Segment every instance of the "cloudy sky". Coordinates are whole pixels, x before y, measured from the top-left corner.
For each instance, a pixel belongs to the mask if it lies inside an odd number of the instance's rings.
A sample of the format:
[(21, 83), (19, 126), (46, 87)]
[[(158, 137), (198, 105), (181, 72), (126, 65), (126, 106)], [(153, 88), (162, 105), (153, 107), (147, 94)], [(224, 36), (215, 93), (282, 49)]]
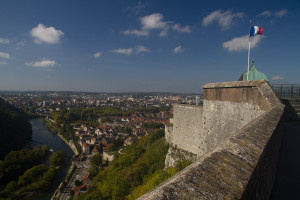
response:
[(189, 1), (169, 0), (159, 1), (109, 0), (103, 1), (97, 0), (0, 0), (0, 90), (40, 90), (116, 92), (150, 91), (189, 92), (201, 92), (201, 85), (211, 82), (236, 81), (241, 74), (247, 70), (247, 59), (249, 20), (252, 19), (253, 24), (264, 28), (263, 35), (251, 37), (251, 59), (254, 59), (256, 68), (265, 73), (272, 83), (293, 83), (300, 84), (300, 2), (296, 0), (276, 1)]

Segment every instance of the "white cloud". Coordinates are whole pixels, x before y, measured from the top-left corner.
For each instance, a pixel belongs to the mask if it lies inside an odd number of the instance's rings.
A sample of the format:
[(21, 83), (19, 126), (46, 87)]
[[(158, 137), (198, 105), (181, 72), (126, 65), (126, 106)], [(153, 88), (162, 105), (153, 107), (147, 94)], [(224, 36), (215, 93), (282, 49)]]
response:
[(166, 36), (168, 33), (169, 27), (168, 26), (163, 29), (162, 30), (159, 34), (159, 36)]
[(120, 48), (118, 49), (112, 50), (112, 52), (122, 54), (128, 55), (132, 54), (133, 50), (132, 48), (128, 48), (126, 49), (122, 48), (124, 49)]
[(17, 44), (17, 45), (22, 46), (24, 46), (26, 42), (26, 40), (21, 40), (23, 41), (19, 41)]
[[(240, 37), (236, 37), (229, 41), (225, 42), (223, 42), (223, 48), (227, 49), (229, 51), (239, 51), (248, 50), (249, 40), (249, 35), (247, 35)], [(252, 48), (256, 47), (259, 42), (260, 42), (263, 37), (264, 36), (254, 36), (256, 37), (251, 37), (251, 48)]]
[(44, 68), (54, 66), (58, 64), (53, 60), (49, 60), (45, 58), (44, 58), (40, 61), (25, 63), (24, 64), (28, 66), (35, 67), (39, 67)]
[(226, 29), (230, 27), (233, 23), (233, 20), (236, 18), (243, 18), (244, 16), (244, 14), (242, 12), (234, 13), (233, 14), (231, 10), (228, 10), (222, 13), (222, 11), (221, 10), (217, 10), (212, 12), (207, 16), (203, 19), (202, 24), (203, 26), (207, 26), (213, 23), (213, 22), (217, 22), (221, 27), (222, 29)]
[(146, 30), (157, 29), (162, 29), (166, 27), (167, 23), (167, 22), (162, 21), (163, 17), (163, 15), (159, 13), (156, 13), (140, 18), (140, 20), (142, 24), (142, 29)]
[(271, 17), (273, 16), (278, 17), (282, 17), (287, 14), (287, 10), (285, 9), (283, 9), (278, 11), (274, 13), (270, 12), (272, 11), (267, 10), (263, 12), (256, 16), (259, 17)]
[(58, 30), (53, 27), (47, 27), (42, 24), (39, 24), (38, 26), (32, 29), (31, 34), (34, 38), (34, 42), (38, 44), (45, 43), (53, 44), (58, 43), (60, 42), (60, 38), (65, 34), (60, 30)]
[(139, 1), (137, 5), (132, 7), (129, 7), (125, 10), (130, 11), (137, 15), (141, 13), (145, 8), (146, 6), (140, 2)]
[(0, 53), (0, 58), (9, 59), (10, 58), (10, 54), (9, 53), (1, 52)]
[(137, 54), (144, 53), (149, 53), (151, 50), (148, 48), (144, 46), (140, 45), (138, 46), (136, 46), (132, 48), (121, 48), (110, 51), (112, 52), (121, 54), (130, 55), (133, 53)]
[(165, 21), (163, 20), (164, 16), (160, 13), (155, 13), (150, 15), (149, 15), (139, 18), (140, 24), (141, 22), (141, 27), (139, 31), (138, 29), (128, 30), (124, 31), (123, 33), (127, 35), (146, 36), (146, 38), (149, 34), (151, 30), (160, 30), (159, 36), (165, 36), (167, 35), (169, 30), (171, 29), (178, 32), (187, 33), (191, 32), (191, 28), (187, 25), (186, 26), (182, 26), (179, 24), (174, 24), (174, 22), (169, 21)]
[(273, 80), (278, 81), (286, 79), (284, 77), (277, 75), (278, 76), (274, 76), (270, 79)]
[(8, 63), (4, 62), (0, 62), (0, 65), (6, 65)]
[(8, 39), (4, 38), (0, 38), (0, 44), (8, 44), (10, 41)]
[(98, 52), (93, 54), (95, 58), (97, 58), (101, 56), (102, 52)]
[(151, 50), (144, 46), (138, 46), (135, 48), (135, 52), (136, 54), (143, 53), (149, 53), (150, 51)]
[(283, 9), (273, 14), (277, 17), (281, 17), (287, 14), (287, 10), (285, 9)]
[(173, 49), (173, 52), (176, 54), (184, 52), (183, 51), (183, 49), (181, 45), (177, 46), (177, 47)]
[(191, 31), (190, 27), (187, 25), (185, 27), (181, 27), (181, 25), (179, 24), (174, 24), (172, 28), (174, 29), (172, 30), (175, 30), (179, 32), (183, 32), (190, 33)]
[(272, 14), (272, 12), (268, 10), (267, 10), (263, 12), (258, 15), (257, 17), (261, 16), (270, 17)]
[(139, 37), (140, 36), (148, 36), (149, 35), (149, 31), (143, 30), (139, 30), (133, 29), (135, 30), (127, 30), (123, 32), (125, 35), (135, 35)]

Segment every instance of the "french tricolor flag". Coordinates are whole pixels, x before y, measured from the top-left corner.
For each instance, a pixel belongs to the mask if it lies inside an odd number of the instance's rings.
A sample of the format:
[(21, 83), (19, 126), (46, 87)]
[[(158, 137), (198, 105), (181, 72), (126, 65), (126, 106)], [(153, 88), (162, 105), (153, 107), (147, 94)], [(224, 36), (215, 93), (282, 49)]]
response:
[(261, 35), (263, 31), (263, 28), (261, 28), (257, 26), (251, 26), (250, 31), (250, 37), (253, 36), (254, 36), (258, 34), (260, 34)]

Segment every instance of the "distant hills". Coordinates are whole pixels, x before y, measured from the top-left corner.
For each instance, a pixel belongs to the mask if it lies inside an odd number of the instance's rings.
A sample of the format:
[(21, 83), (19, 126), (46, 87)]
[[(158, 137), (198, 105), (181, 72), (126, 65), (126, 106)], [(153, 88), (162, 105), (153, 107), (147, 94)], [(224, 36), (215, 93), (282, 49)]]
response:
[(60, 96), (80, 95), (99, 95), (118, 96), (123, 95), (142, 96), (188, 96), (197, 95), (201, 95), (203, 94), (193, 93), (186, 93), (166, 92), (90, 92), (70, 91), (6, 91), (0, 90), (0, 94), (4, 96), (8, 94), (18, 94), (22, 95), (30, 93), (33, 94), (37, 94), (43, 96), (47, 96), (52, 94), (52, 95), (56, 94)]

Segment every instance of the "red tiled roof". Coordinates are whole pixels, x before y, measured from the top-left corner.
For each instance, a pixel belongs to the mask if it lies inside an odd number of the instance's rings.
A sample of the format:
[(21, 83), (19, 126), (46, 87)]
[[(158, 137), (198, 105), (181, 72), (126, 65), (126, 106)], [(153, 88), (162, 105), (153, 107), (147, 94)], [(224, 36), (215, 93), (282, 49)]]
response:
[(98, 146), (95, 146), (92, 151), (93, 152), (99, 152), (98, 148), (96, 147)]
[(75, 196), (78, 196), (81, 189), (83, 189), (83, 188), (87, 190), (89, 187), (88, 185), (79, 185), (81, 186), (74, 187), (73, 190), (75, 194)]
[(88, 172), (88, 173), (82, 180), (83, 183), (88, 177), (89, 179), (90, 173), (90, 172)]

